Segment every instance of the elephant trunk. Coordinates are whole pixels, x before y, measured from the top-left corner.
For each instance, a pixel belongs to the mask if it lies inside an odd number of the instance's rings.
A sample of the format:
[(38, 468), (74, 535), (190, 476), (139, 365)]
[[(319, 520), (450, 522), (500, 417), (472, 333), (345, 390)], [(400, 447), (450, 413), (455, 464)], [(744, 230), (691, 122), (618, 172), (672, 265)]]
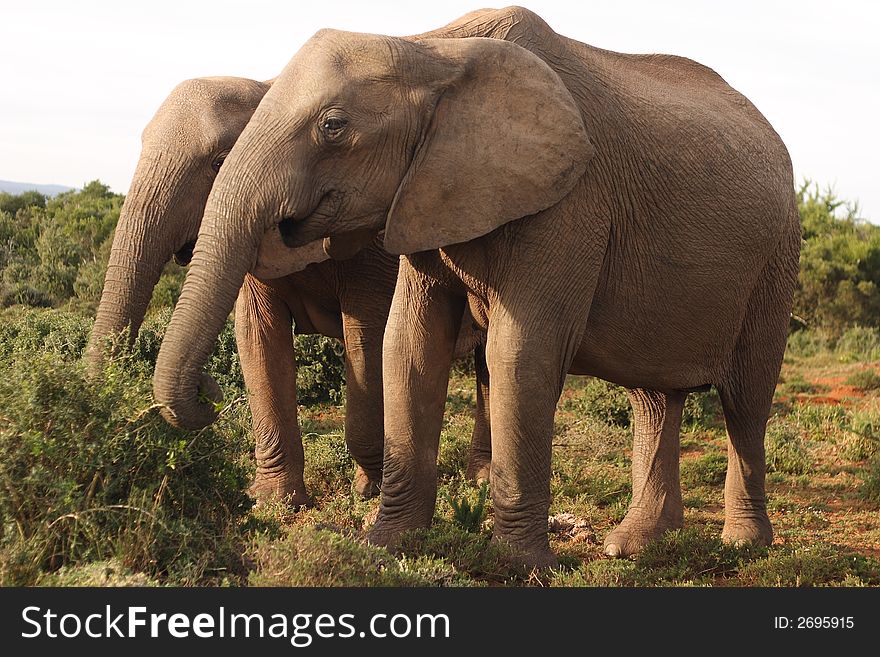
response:
[(178, 245), (180, 227), (168, 217), (173, 201), (170, 197), (167, 185), (156, 185), (155, 180), (172, 180), (175, 172), (158, 159), (145, 159), (139, 163), (132, 187), (125, 200), (115, 232), (100, 302), (86, 352), (87, 361), (93, 370), (100, 369), (107, 354), (107, 339), (129, 328), (129, 342), (134, 342), (142, 323), (154, 289), (165, 265)]
[[(216, 184), (207, 206), (193, 256), (180, 297), (160, 348), (154, 375), (154, 398), (164, 406), (162, 414), (171, 425), (189, 429), (199, 429), (213, 422), (217, 415), (215, 403), (223, 399), (219, 386), (203, 370), (226, 320), (234, 305), (245, 275), (254, 265), (259, 244), (266, 227), (257, 221), (249, 221), (251, 213), (242, 212), (240, 199), (249, 195), (217, 189)], [(236, 221), (226, 221), (226, 217), (234, 217)]]

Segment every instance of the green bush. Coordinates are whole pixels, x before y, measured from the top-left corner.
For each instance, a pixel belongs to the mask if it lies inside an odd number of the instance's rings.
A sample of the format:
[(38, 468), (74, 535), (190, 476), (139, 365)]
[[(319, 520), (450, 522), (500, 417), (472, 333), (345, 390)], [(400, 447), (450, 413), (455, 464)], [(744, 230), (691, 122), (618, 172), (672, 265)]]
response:
[(682, 419), (682, 428), (687, 429), (723, 428), (724, 424), (720, 401), (716, 391), (689, 393), (684, 404)]
[(845, 330), (837, 341), (835, 351), (841, 357), (856, 361), (874, 361), (880, 359), (880, 330), (875, 328), (860, 326), (855, 326)]
[(629, 427), (632, 420), (632, 413), (631, 406), (628, 396), (623, 388), (597, 378), (590, 378), (579, 388), (578, 393), (566, 402), (568, 408), (586, 416), (600, 421), (608, 425), (620, 427)]
[(839, 336), (846, 328), (857, 325), (876, 326), (880, 320), (880, 228), (859, 218), (857, 206), (841, 201), (830, 189), (823, 192), (809, 182), (805, 182), (797, 192), (804, 242), (801, 250), (799, 284), (794, 300), (794, 314), (805, 319), (809, 326), (823, 327)]
[(822, 353), (830, 351), (833, 346), (833, 341), (823, 331), (809, 330), (799, 330), (790, 334), (787, 341), (786, 354), (802, 358), (810, 358)]
[(51, 353), (65, 360), (72, 361), (80, 358), (87, 343), (93, 321), (76, 313), (55, 310), (18, 307), (0, 310), (0, 363), (17, 358), (27, 359), (31, 353)]
[(134, 376), (119, 366), (111, 365), (101, 377), (86, 377), (83, 363), (62, 360), (57, 353), (32, 353), (28, 357), (2, 361), (0, 365), (0, 510), (4, 529), (0, 559), (5, 584), (31, 584), (41, 571), (52, 571), (66, 564), (118, 558), (125, 567), (181, 581), (204, 581), (212, 571), (241, 571), (236, 525), (251, 504), (243, 491), (250, 477), (240, 457), (245, 451), (239, 434), (223, 420), (197, 434), (172, 429), (150, 403), (150, 380)]
[(7, 210), (0, 212), (0, 297), (5, 306), (18, 304), (58, 306), (70, 302), (93, 309), (98, 300), (112, 237), (124, 196), (110, 192), (108, 187), (94, 180), (79, 191), (66, 192), (48, 201), (39, 194), (27, 193), (14, 198), (7, 195), (2, 205)]
[(338, 403), (342, 400), (345, 377), (345, 369), (343, 357), (344, 352), (340, 341), (317, 335), (297, 335), (296, 342), (297, 378), (298, 376), (297, 392), (299, 400), (303, 403), (329, 402)]

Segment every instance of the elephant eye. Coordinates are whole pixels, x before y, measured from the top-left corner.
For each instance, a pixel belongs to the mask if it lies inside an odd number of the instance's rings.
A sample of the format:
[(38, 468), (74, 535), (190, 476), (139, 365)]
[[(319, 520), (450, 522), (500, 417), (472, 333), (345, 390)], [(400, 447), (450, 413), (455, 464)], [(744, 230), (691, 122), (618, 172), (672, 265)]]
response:
[(338, 136), (340, 132), (344, 129), (348, 122), (346, 119), (339, 117), (327, 117), (324, 121), (321, 127), (325, 135), (332, 138)]
[(220, 155), (212, 161), (211, 166), (212, 170), (216, 173), (219, 172), (222, 165), (225, 160), (227, 154), (224, 153)]

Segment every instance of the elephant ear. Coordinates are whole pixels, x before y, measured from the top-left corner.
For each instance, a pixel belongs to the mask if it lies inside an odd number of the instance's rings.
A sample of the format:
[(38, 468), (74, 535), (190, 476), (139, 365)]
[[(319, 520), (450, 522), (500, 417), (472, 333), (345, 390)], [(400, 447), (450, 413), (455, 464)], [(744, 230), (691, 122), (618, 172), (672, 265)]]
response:
[(391, 253), (406, 254), (472, 240), (510, 221), (536, 213), (557, 203), (571, 190), (583, 174), (594, 150), (586, 132), (579, 108), (559, 76), (539, 57), (512, 42), (483, 38), (425, 40), (420, 43), (433, 51), (432, 55), (451, 62), (452, 77), (439, 82), (427, 127), (394, 199), (386, 221), (385, 248)]

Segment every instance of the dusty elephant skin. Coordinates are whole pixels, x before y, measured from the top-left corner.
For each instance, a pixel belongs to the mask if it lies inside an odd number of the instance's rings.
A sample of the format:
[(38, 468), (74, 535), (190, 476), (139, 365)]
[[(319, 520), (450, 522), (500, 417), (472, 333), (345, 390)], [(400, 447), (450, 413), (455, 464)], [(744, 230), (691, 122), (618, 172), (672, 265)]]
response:
[[(267, 239), (254, 270), (272, 280), (247, 275), (236, 303), (236, 338), (253, 417), (257, 472), (251, 492), (260, 502), (277, 497), (298, 506), (311, 503), (303, 479), (303, 451), (296, 410), (296, 370), (292, 340), (292, 324), (298, 333), (319, 333), (345, 340), (347, 388), (346, 441), (358, 464), (355, 486), (362, 495), (376, 494), (381, 477), (383, 428), (381, 370), (382, 338), (397, 274), (398, 260), (373, 243), (345, 262), (328, 261), (320, 243), (279, 253)], [(101, 365), (103, 339), (128, 327), (135, 337), (162, 269), (172, 256), (182, 265), (190, 261), (207, 199), (218, 170), (271, 84), (238, 78), (208, 78), (185, 81), (176, 87), (144, 131), (141, 158), (116, 231), (102, 297), (89, 346), (89, 359), (96, 368)], [(488, 443), (487, 422), (477, 422), (475, 445)], [(201, 426), (214, 418), (210, 415), (188, 426)], [(206, 388), (220, 394), (206, 381)]]
[[(600, 50), (555, 34), (537, 15), (517, 7), (475, 12), (456, 22), (455, 39), (389, 37), (333, 31), (320, 31), (296, 54), (268, 92), (227, 160), (210, 196), (193, 263), (159, 359), (165, 375), (203, 364), (207, 351), (198, 334), (214, 337), (265, 234), (277, 231), (290, 248), (324, 237), (340, 249), (383, 229), (385, 249), (403, 255), (384, 339), (385, 437), (381, 510), (369, 538), (390, 545), (405, 530), (430, 524), (436, 501), (436, 459), (450, 365), (463, 307), (488, 331), (486, 359), (491, 381), (488, 407), (493, 434), (490, 476), (496, 538), (510, 543), (523, 563), (554, 564), (547, 537), (551, 440), (554, 413), (566, 372), (595, 375), (628, 388), (635, 411), (632, 505), (621, 525), (606, 538), (607, 554), (629, 555), (668, 528), (683, 524), (678, 471), (678, 431), (687, 391), (714, 385), (720, 394), (729, 434), (729, 461), (725, 492), (725, 540), (768, 543), (773, 539), (764, 497), (764, 432), (785, 343), (801, 240), (789, 156), (777, 134), (758, 111), (714, 72), (682, 57), (627, 55)], [(191, 400), (196, 398), (197, 367), (182, 384)], [(196, 342), (199, 356), (183, 361), (180, 345)], [(259, 171), (272, 171), (271, 184), (254, 184)]]

